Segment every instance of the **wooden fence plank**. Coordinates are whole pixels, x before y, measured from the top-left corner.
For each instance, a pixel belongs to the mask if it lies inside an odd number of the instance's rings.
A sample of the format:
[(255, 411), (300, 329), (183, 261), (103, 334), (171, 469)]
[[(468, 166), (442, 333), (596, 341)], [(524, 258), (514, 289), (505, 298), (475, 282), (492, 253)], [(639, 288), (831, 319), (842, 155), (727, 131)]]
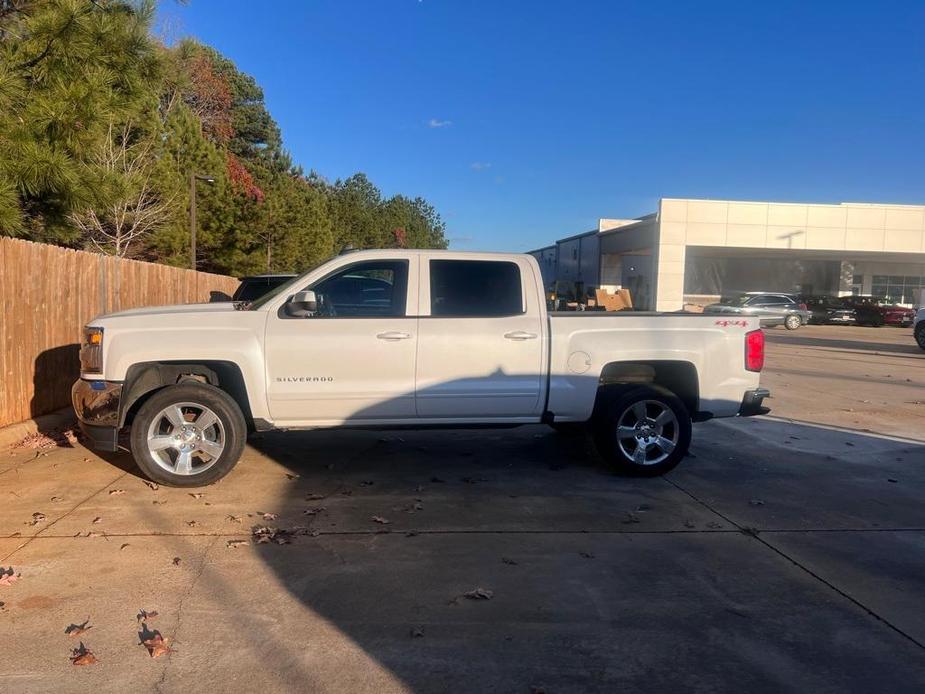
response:
[(124, 309), (154, 305), (208, 301), (210, 291), (222, 291), (232, 294), (239, 281), (231, 277), (118, 258), (4, 237), (0, 239), (0, 398), (0, 427), (68, 406), (71, 385), (78, 375), (77, 349), (83, 326), (95, 316)]

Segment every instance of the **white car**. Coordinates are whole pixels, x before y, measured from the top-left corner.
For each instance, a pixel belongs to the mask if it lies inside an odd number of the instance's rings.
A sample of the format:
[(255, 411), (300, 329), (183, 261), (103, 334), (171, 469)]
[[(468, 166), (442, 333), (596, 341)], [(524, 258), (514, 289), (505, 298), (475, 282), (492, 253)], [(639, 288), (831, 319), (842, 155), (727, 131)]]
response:
[(73, 403), (85, 435), (100, 449), (117, 451), (119, 430), (130, 428), (130, 448), (139, 467), (151, 479), (167, 485), (196, 486), (217, 481), (236, 465), (250, 431), (339, 427), (480, 427), (545, 423), (562, 430), (589, 423), (603, 456), (621, 471), (649, 475), (664, 473), (677, 465), (689, 447), (692, 421), (766, 413), (758, 377), (764, 361), (764, 338), (756, 317), (628, 312), (548, 313), (539, 267), (533, 256), (424, 250), (379, 250), (354, 252), (331, 259), (250, 304), (199, 304), (130, 310), (94, 319), (86, 328), (81, 351), (81, 376), (73, 388)]

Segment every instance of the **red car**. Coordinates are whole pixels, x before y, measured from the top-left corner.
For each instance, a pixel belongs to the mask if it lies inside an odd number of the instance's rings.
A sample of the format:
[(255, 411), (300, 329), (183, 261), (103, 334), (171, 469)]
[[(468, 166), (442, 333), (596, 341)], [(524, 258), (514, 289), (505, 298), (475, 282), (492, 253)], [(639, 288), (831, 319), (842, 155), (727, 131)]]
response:
[(890, 325), (904, 327), (911, 326), (915, 315), (915, 310), (891, 304), (885, 299), (869, 296), (856, 296), (845, 296), (841, 300), (843, 305), (854, 310), (856, 314), (856, 321), (858, 325), (869, 325), (877, 327), (884, 325)]

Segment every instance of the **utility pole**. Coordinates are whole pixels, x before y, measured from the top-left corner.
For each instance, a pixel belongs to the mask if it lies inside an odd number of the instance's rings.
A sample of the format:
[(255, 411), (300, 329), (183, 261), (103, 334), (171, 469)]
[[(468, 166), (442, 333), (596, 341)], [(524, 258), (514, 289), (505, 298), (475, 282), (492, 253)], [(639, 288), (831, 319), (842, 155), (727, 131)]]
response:
[(191, 171), (190, 176), (190, 230), (191, 252), (191, 269), (196, 271), (197, 263), (197, 251), (196, 247), (197, 241), (196, 195), (196, 184), (197, 180), (204, 181), (212, 185), (215, 180), (212, 176), (197, 174)]

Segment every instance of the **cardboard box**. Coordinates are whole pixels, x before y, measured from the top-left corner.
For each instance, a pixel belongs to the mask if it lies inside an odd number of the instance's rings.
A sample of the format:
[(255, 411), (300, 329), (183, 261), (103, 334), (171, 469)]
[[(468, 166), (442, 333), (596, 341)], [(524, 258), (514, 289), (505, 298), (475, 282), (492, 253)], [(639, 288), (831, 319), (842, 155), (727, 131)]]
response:
[(619, 311), (632, 308), (632, 302), (629, 290), (625, 289), (620, 289), (615, 293), (611, 293), (605, 290), (599, 289), (595, 289), (595, 295), (596, 303), (601, 306), (607, 311)]

